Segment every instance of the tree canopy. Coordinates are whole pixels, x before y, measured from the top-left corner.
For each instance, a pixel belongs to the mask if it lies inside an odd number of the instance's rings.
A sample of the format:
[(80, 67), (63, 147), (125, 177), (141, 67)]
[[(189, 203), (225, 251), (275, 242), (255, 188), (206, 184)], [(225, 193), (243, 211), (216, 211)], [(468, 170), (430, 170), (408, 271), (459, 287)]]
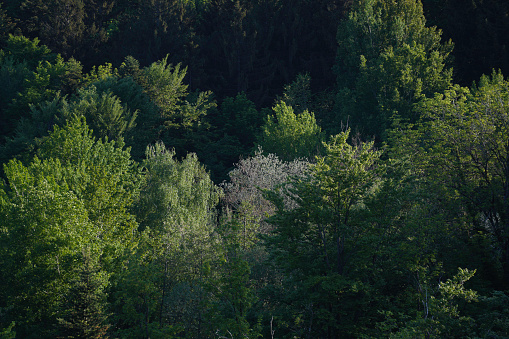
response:
[(11, 0), (0, 4), (0, 338), (325, 338), (509, 338), (509, 92), (507, 47), (509, 7), (507, 1), (405, 0), (93, 0)]

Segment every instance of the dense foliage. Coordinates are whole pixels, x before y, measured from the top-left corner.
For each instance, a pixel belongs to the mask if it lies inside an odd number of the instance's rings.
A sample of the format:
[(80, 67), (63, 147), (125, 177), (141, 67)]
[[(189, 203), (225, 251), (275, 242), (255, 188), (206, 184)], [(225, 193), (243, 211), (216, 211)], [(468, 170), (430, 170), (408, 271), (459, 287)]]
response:
[(509, 81), (503, 75), (508, 69), (509, 6), (506, 1), (400, 0), (9, 0), (0, 3), (0, 338), (509, 338)]

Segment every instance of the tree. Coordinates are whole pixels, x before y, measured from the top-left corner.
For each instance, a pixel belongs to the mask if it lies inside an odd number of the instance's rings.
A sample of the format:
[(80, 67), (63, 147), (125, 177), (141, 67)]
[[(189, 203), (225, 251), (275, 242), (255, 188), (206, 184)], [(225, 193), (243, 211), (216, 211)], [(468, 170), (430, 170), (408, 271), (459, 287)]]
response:
[(6, 298), (7, 305), (13, 305), (8, 317), (16, 320), (18, 334), (23, 336), (54, 337), (56, 320), (61, 314), (60, 304), (62, 296), (66, 295), (76, 276), (75, 266), (82, 249), (92, 244), (97, 247), (104, 270), (111, 273), (118, 270), (117, 261), (121, 253), (132, 246), (137, 225), (129, 210), (138, 193), (141, 182), (141, 176), (122, 143), (96, 141), (92, 135), (83, 118), (74, 118), (62, 128), (56, 127), (40, 148), (36, 157), (26, 166), (13, 159), (3, 167), (8, 183), (1, 192), (2, 248), (1, 255), (3, 280), (7, 289)]
[(285, 102), (279, 102), (273, 109), (273, 115), (268, 115), (265, 123), (262, 127), (262, 132), (259, 143), (264, 152), (277, 154), (283, 161), (290, 161), (299, 158), (305, 158), (312, 159), (313, 156), (320, 153), (320, 148), (323, 137), (321, 129), (317, 124), (313, 113), (305, 111), (298, 115), (295, 114), (292, 107), (288, 106)]
[(197, 154), (203, 162), (212, 171), (211, 175), (215, 182), (220, 182), (227, 179), (227, 173), (232, 169), (233, 165), (240, 157), (248, 155), (252, 150), (261, 126), (263, 122), (262, 114), (257, 110), (254, 103), (248, 99), (245, 93), (241, 93), (234, 97), (226, 97), (217, 109), (211, 109), (204, 121), (205, 124), (210, 124), (210, 128), (205, 132), (208, 132), (197, 148)]
[(308, 110), (311, 102), (311, 92), (310, 85), (311, 79), (309, 74), (299, 74), (294, 82), (284, 87), (284, 91), (283, 96), (281, 100), (294, 109), (296, 114), (300, 114)]
[(355, 2), (348, 19), (342, 22), (338, 29), (338, 42), (339, 46), (335, 68), (337, 76), (337, 119), (334, 126), (325, 126), (336, 132), (342, 122), (367, 135), (375, 136), (383, 140), (386, 138), (385, 131), (390, 125), (392, 117), (396, 115), (405, 121), (416, 122), (419, 116), (413, 110), (413, 105), (424, 97), (443, 91), (451, 84), (452, 71), (447, 65), (448, 56), (452, 50), (452, 42), (441, 44), (441, 31), (433, 27), (426, 27), (421, 2), (412, 0), (398, 1), (360, 0)]
[(456, 0), (437, 1), (433, 0), (422, 0), (426, 18), (431, 22), (442, 29), (445, 37), (455, 42), (454, 58), (455, 82), (463, 86), (468, 86), (479, 79), (483, 74), (489, 74), (492, 69), (501, 69), (503, 73), (507, 74), (509, 65), (507, 55), (509, 25), (505, 18), (509, 12), (509, 4), (505, 1), (496, 0), (490, 1), (475, 0), (467, 3)]
[(263, 121), (262, 116), (256, 108), (253, 102), (248, 99), (244, 93), (240, 93), (235, 97), (229, 97), (222, 101), (217, 118), (216, 126), (220, 126), (224, 133), (237, 138), (244, 149), (251, 149), (254, 145), (255, 140)]
[(78, 0), (58, 0), (47, 2), (36, 0), (11, 1), (11, 9), (20, 20), (22, 33), (32, 38), (38, 37), (53, 50), (67, 58), (78, 57), (90, 68), (97, 60), (97, 56), (103, 54), (98, 50), (100, 46), (106, 48), (105, 43), (109, 40), (112, 30), (111, 26), (117, 11), (112, 10), (117, 1), (103, 0), (84, 1)]
[(8, 39), (8, 34), (12, 32), (15, 29), (16, 25), (16, 21), (11, 18), (8, 14), (4, 7), (3, 9), (2, 7), (3, 3), (1, 6), (0, 4), (0, 42), (3, 46), (4, 41)]
[(143, 65), (148, 65), (157, 60), (161, 60), (170, 54), (171, 62), (182, 62), (189, 66), (194, 66), (193, 54), (197, 46), (195, 34), (197, 11), (194, 1), (160, 0), (143, 1), (137, 0), (125, 2), (120, 6), (114, 6), (118, 15), (114, 18), (117, 30), (111, 37), (111, 50), (109, 51), (116, 60), (121, 60), (128, 55), (140, 60)]
[[(239, 160), (234, 169), (228, 173), (229, 181), (222, 184), (225, 194), (223, 198), (224, 208), (237, 214), (237, 220), (244, 220), (245, 226), (251, 225), (254, 229), (244, 230), (245, 236), (250, 239), (256, 238), (257, 234), (265, 234), (271, 231), (271, 226), (264, 220), (275, 212), (275, 207), (264, 195), (264, 190), (275, 190), (283, 184), (295, 178), (302, 178), (306, 176), (310, 165), (309, 162), (302, 160), (294, 160), (290, 162), (283, 161), (274, 154), (264, 155), (260, 148), (254, 156)], [(285, 201), (287, 207), (294, 206), (291, 199), (286, 198)]]
[(509, 156), (507, 150), (508, 116), (507, 118), (508, 83), (500, 73), (494, 73), (491, 78), (483, 77), (478, 84), (471, 89), (456, 86), (442, 94), (426, 100), (419, 106), (424, 119), (415, 128), (397, 129), (393, 142), (404, 146), (398, 148), (400, 153), (408, 154), (416, 166), (433, 185), (435, 190), (440, 192), (444, 200), (453, 202), (456, 207), (457, 218), (462, 214), (468, 215), (472, 229), (494, 240), (500, 254), (499, 259), (502, 265), (503, 279), (496, 283), (499, 287), (509, 280), (509, 238), (507, 237), (509, 204), (507, 200), (509, 193), (507, 163)]
[(30, 109), (30, 105), (35, 105), (40, 104), (46, 101), (52, 101), (58, 94), (65, 95), (74, 93), (81, 84), (82, 72), (82, 65), (74, 59), (66, 61), (58, 54), (53, 62), (47, 61), (40, 61), (28, 78), (24, 80), (24, 85), (21, 91), (17, 93), (8, 107), (6, 114), (12, 120), (17, 121), (22, 117), (27, 117)]
[(98, 93), (95, 87), (92, 85), (78, 91), (74, 97), (61, 96), (58, 92), (51, 101), (47, 101), (34, 105), (30, 105), (29, 116), (20, 118), (15, 129), (12, 137), (6, 138), (5, 145), (0, 146), (0, 154), (2, 159), (9, 159), (16, 156), (22, 158), (31, 157), (37, 149), (48, 136), (53, 126), (62, 126), (67, 122), (77, 117), (85, 117), (95, 136), (103, 140), (111, 140), (120, 141), (126, 135), (133, 130), (138, 111), (132, 112), (114, 95), (110, 92)]
[(39, 61), (54, 60), (54, 56), (46, 46), (39, 46), (39, 39), (30, 40), (22, 36), (14, 36), (10, 35), (6, 42), (5, 46), (0, 52), (0, 75), (2, 83), (6, 85), (0, 88), (0, 108), (1, 126), (0, 130), (3, 136), (9, 136), (13, 131), (20, 114), (12, 113), (8, 106), (18, 97), (18, 93), (23, 92), (26, 86), (25, 82), (30, 78), (38, 65)]
[(422, 301), (423, 305), (422, 312), (418, 313), (416, 318), (407, 321), (403, 324), (396, 324), (391, 312), (386, 313), (387, 320), (384, 322), (384, 326), (379, 327), (382, 331), (390, 329), (386, 335), (392, 338), (431, 338), (454, 337), (461, 335), (468, 336), (473, 334), (475, 325), (474, 319), (469, 316), (460, 315), (459, 304), (478, 301), (478, 293), (470, 289), (465, 288), (464, 284), (473, 277), (476, 272), (466, 269), (458, 268), (457, 273), (451, 278), (444, 282), (439, 282), (437, 286), (421, 286), (424, 297)]
[[(251, 280), (251, 264), (248, 260), (249, 253), (253, 245), (253, 241), (246, 241), (245, 227), (243, 223), (234, 218), (229, 220), (224, 220), (217, 228), (221, 243), (218, 247), (219, 252), (216, 260), (205, 266), (205, 275), (204, 288), (211, 294), (203, 303), (207, 308), (206, 317), (209, 332), (220, 338), (239, 337), (257, 338), (261, 336), (259, 332), (260, 326), (253, 321), (250, 322), (252, 307), (256, 300), (254, 285)], [(259, 318), (254, 320), (259, 322)]]
[(81, 261), (82, 265), (77, 268), (77, 278), (70, 283), (70, 288), (64, 299), (65, 299), (63, 304), (64, 316), (58, 319), (60, 325), (62, 329), (62, 334), (67, 338), (107, 338), (107, 332), (109, 325), (106, 324), (107, 319), (106, 308), (107, 303), (105, 289), (108, 283), (108, 274), (100, 269), (98, 261), (98, 255), (90, 253), (90, 248), (83, 250)]
[(209, 75), (214, 81), (213, 90), (216, 93), (231, 97), (248, 89), (251, 68), (254, 62), (255, 46), (255, 39), (256, 33), (249, 19), (249, 15), (252, 10), (252, 5), (249, 1), (241, 0), (215, 0), (210, 3), (205, 13), (204, 30), (202, 33), (204, 37), (204, 45), (203, 52), (214, 57), (207, 60), (215, 64), (213, 68), (210, 68)]
[[(282, 323), (286, 321), (289, 333), (300, 336), (335, 338), (342, 336), (352, 336), (355, 330), (353, 325), (364, 327), (373, 315), (365, 311), (364, 306), (372, 302), (369, 291), (371, 286), (365, 275), (366, 259), (370, 257), (370, 250), (363, 246), (377, 247), (371, 244), (374, 234), (369, 232), (375, 227), (366, 219), (367, 203), (377, 190), (383, 168), (379, 160), (381, 152), (373, 149), (373, 143), (359, 143), (353, 146), (347, 143), (349, 132), (345, 132), (331, 138), (330, 143), (326, 144), (326, 152), (313, 167), (310, 178), (293, 181), (289, 196), (297, 206), (287, 210), (281, 198), (273, 194), (269, 195), (277, 208), (276, 213), (268, 219), (275, 229), (267, 240), (267, 244), (272, 257), (276, 264), (284, 274), (279, 286), (275, 285), (276, 290), (275, 305), (292, 305), (288, 307), (281, 306), (276, 310), (283, 314), (278, 320)], [(363, 309), (363, 315), (358, 314), (355, 309)]]
[(86, 15), (84, 1), (60, 0), (49, 2), (44, 2), (36, 0), (25, 0), (20, 7), (25, 11), (24, 16), (27, 20), (24, 22), (27, 33), (32, 33), (36, 32), (35, 36), (41, 37), (45, 44), (58, 51), (67, 57), (75, 56), (77, 44), (85, 38), (85, 27), (84, 20)]
[(142, 79), (136, 82), (135, 78), (139, 79), (141, 71), (135, 59), (129, 58), (134, 64), (131, 71), (127, 71), (129, 60), (125, 62), (117, 72), (121, 73), (117, 75), (109, 73), (90, 84), (96, 88), (98, 94), (105, 95), (113, 95), (119, 99), (126, 113), (130, 111), (133, 116), (136, 111), (135, 127), (125, 131), (124, 138), (126, 143), (131, 149), (131, 154), (134, 159), (139, 162), (144, 161), (146, 146), (156, 140), (159, 136), (159, 132), (158, 127), (161, 119), (158, 107), (143, 88), (138, 82), (143, 83)]
[(140, 125), (136, 133), (143, 136), (142, 140), (146, 140), (150, 143), (162, 141), (174, 148), (180, 157), (191, 151), (196, 151), (197, 140), (207, 127), (202, 123), (202, 119), (210, 108), (215, 107), (211, 92), (198, 92), (191, 93), (187, 92), (188, 86), (184, 82), (187, 70), (180, 64), (174, 65), (167, 63), (167, 57), (140, 70), (137, 60), (128, 57), (120, 71), (131, 77), (140, 85), (156, 107), (156, 112), (150, 109), (140, 113)]
[[(51, 337), (57, 335), (50, 324), (56, 324), (61, 296), (65, 294), (73, 275), (72, 270), (73, 257), (79, 250), (80, 246), (91, 239), (95, 233), (93, 225), (88, 219), (84, 204), (70, 191), (56, 183), (63, 170), (58, 161), (41, 161), (37, 159), (27, 168), (13, 160), (4, 169), (9, 182), (8, 200), (3, 200), (1, 220), (4, 228), (2, 234), (2, 273), (7, 305), (12, 305), (6, 317), (16, 321), (16, 334), (28, 337)], [(50, 171), (56, 176), (43, 175)]]
[(118, 97), (109, 92), (98, 93), (96, 87), (92, 85), (83, 90), (78, 90), (76, 98), (69, 108), (64, 108), (62, 115), (68, 119), (74, 116), (84, 116), (97, 137), (104, 140), (113, 140), (118, 141), (135, 127), (135, 121), (138, 112), (128, 110)]
[(216, 215), (216, 207), (221, 193), (211, 180), (207, 173), (194, 154), (190, 154), (180, 162), (175, 157), (175, 153), (166, 149), (161, 142), (147, 148), (147, 157), (143, 164), (146, 172), (146, 182), (134, 209), (143, 237), (139, 249), (134, 257), (129, 258), (129, 269), (121, 276), (117, 287), (118, 303), (117, 307), (123, 309), (119, 313), (119, 326), (124, 332), (134, 336), (149, 337), (163, 330), (178, 332), (177, 328), (182, 328), (193, 337), (203, 337), (203, 313), (199, 306), (204, 294), (202, 287), (202, 267), (215, 256), (212, 250), (216, 241), (214, 235)]

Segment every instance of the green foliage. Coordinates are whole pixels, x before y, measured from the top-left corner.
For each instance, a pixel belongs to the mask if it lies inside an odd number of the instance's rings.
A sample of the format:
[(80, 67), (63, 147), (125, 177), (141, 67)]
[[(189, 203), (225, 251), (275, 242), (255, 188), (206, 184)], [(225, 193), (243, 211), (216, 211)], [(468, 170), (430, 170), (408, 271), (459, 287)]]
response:
[(83, 90), (79, 90), (72, 106), (61, 114), (68, 119), (74, 116), (84, 116), (97, 137), (106, 140), (119, 140), (128, 132), (134, 128), (137, 115), (137, 111), (132, 112), (125, 108), (120, 99), (116, 96), (109, 92), (98, 93), (96, 88), (92, 85)]
[(282, 312), (287, 313), (288, 329), (292, 335), (302, 336), (306, 330), (314, 336), (334, 337), (331, 332), (338, 336), (353, 334), (352, 318), (362, 317), (355, 322), (361, 327), (366, 325), (372, 315), (368, 313), (358, 314), (355, 310), (370, 302), (370, 287), (364, 276), (368, 271), (362, 271), (366, 264), (363, 260), (371, 241), (368, 224), (363, 221), (366, 209), (366, 201), (375, 191), (383, 168), (379, 165), (380, 151), (373, 150), (373, 143), (362, 143), (352, 146), (347, 143), (348, 131), (331, 138), (331, 143), (326, 144), (326, 155), (319, 158), (317, 164), (313, 166), (311, 178), (295, 181), (289, 195), (298, 205), (292, 209), (286, 209), (280, 198), (270, 195), (278, 210), (269, 220), (274, 226), (273, 235), (266, 239), (273, 258), (285, 275), (279, 292), (283, 297), (278, 298), (282, 304), (293, 305)]
[(131, 160), (129, 152), (123, 148), (122, 142), (96, 140), (92, 135), (92, 131), (87, 126), (84, 118), (75, 118), (63, 128), (56, 127), (47, 140), (42, 144), (38, 154), (43, 159), (55, 158), (60, 160), (66, 168), (66, 182), (77, 196), (84, 201), (87, 207), (89, 219), (98, 226), (98, 239), (102, 239), (106, 246), (122, 248), (128, 245), (133, 235), (133, 228), (137, 226), (129, 211), (130, 206), (137, 197), (142, 180), (136, 164)]
[(66, 58), (79, 56), (88, 60), (87, 65), (99, 52), (95, 49), (108, 40), (107, 22), (111, 17), (113, 8), (116, 3), (108, 0), (89, 2), (78, 0), (63, 0), (48, 2), (37, 0), (23, 0), (17, 2), (17, 11), (22, 23), (24, 35), (37, 36), (53, 50), (56, 50)]
[(257, 324), (249, 323), (250, 310), (256, 300), (252, 283), (250, 279), (251, 268), (245, 254), (252, 243), (248, 240), (244, 223), (235, 219), (232, 219), (218, 226), (217, 231), (221, 240), (221, 251), (218, 260), (206, 269), (205, 289), (212, 294), (205, 303), (208, 309), (206, 315), (210, 330), (220, 338), (239, 337), (256, 338), (261, 336)]
[(61, 112), (67, 103), (66, 99), (56, 95), (54, 99), (40, 104), (31, 106), (29, 112), (29, 118), (22, 117), (17, 123), (16, 127), (13, 132), (13, 136), (6, 138), (5, 144), (0, 146), (0, 159), (4, 160), (5, 162), (14, 157), (18, 157), (25, 162), (29, 162), (35, 151), (42, 141), (48, 135), (54, 124), (61, 122)]
[(168, 63), (167, 57), (160, 61), (156, 62), (141, 70), (137, 61), (133, 58), (127, 58), (120, 71), (132, 77), (144, 90), (152, 102), (157, 107), (155, 111), (152, 107), (140, 112), (140, 127), (137, 132), (141, 137), (136, 136), (132, 138), (138, 143), (148, 140), (149, 143), (162, 141), (176, 149), (178, 155), (184, 156), (188, 151), (195, 151), (195, 145), (200, 143), (199, 136), (205, 132), (206, 126), (202, 126), (202, 119), (210, 108), (215, 107), (210, 92), (200, 92), (188, 93), (187, 86), (183, 82), (186, 75), (186, 68), (181, 69), (181, 65), (174, 66)]
[(292, 107), (288, 106), (285, 102), (279, 102), (273, 109), (273, 115), (268, 115), (265, 123), (262, 127), (262, 132), (259, 143), (265, 153), (273, 153), (285, 161), (290, 161), (297, 158), (305, 158), (312, 159), (313, 156), (320, 153), (320, 148), (323, 137), (321, 129), (317, 124), (313, 113), (306, 111), (298, 115), (295, 114)]
[(456, 213), (468, 213), (472, 221), (472, 225), (476, 232), (494, 238), (501, 253), (498, 259), (502, 264), (505, 281), (509, 275), (509, 241), (507, 237), (508, 196), (507, 187), (508, 176), (505, 170), (508, 156), (507, 149), (508, 118), (507, 113), (508, 83), (501, 74), (495, 72), (491, 78), (483, 77), (478, 85), (469, 90), (458, 86), (423, 102), (420, 107), (424, 118), (417, 129), (406, 129), (396, 133), (397, 137), (393, 144), (405, 145), (397, 148), (402, 152), (409, 155), (417, 168), (425, 174), (436, 190), (459, 206)]
[(176, 237), (175, 242), (179, 239), (186, 239), (188, 235), (198, 236), (197, 232), (205, 235), (210, 232), (205, 231), (212, 226), (214, 206), (218, 201), (220, 195), (219, 191), (211, 181), (207, 173), (194, 154), (190, 154), (181, 162), (174, 159), (175, 153), (167, 150), (162, 142), (147, 148), (147, 158), (144, 165), (148, 172), (146, 176), (146, 182), (138, 204), (139, 211), (137, 215), (142, 229), (148, 227), (159, 234), (166, 236)]
[(477, 301), (477, 292), (464, 288), (464, 284), (475, 275), (475, 270), (471, 271), (467, 269), (458, 268), (458, 272), (453, 278), (438, 284), (438, 288), (434, 289), (422, 285), (423, 309), (423, 313), (419, 315), (417, 319), (409, 321), (396, 332), (389, 337), (394, 338), (436, 338), (466, 336), (470, 335), (473, 331), (474, 320), (467, 316), (460, 316), (458, 308), (458, 302), (468, 302)]
[[(8, 302), (14, 307), (9, 313), (10, 319), (16, 319), (18, 335), (26, 336), (36, 334), (40, 337), (52, 336), (51, 328), (43, 326), (44, 323), (55, 323), (61, 296), (65, 293), (72, 275), (71, 270), (74, 255), (80, 247), (94, 236), (94, 227), (87, 217), (87, 212), (84, 205), (66, 186), (57, 183), (62, 176), (63, 168), (58, 160), (42, 161), (35, 159), (28, 169), (16, 161), (11, 161), (4, 169), (10, 185), (9, 199), (2, 208), (2, 219), (5, 231), (2, 237), (3, 246), (11, 249), (1, 251), (4, 265), (2, 269), (9, 297)], [(48, 173), (54, 173), (53, 177)]]
[(56, 57), (46, 46), (39, 46), (39, 39), (31, 40), (22, 36), (16, 36), (10, 35), (4, 48), (0, 52), (0, 80), (3, 85), (0, 89), (0, 103), (1, 123), (0, 131), (4, 137), (11, 134), (20, 115), (23, 116), (25, 112), (16, 111), (9, 107), (15, 100), (20, 100), (19, 93), (24, 92), (26, 89), (30, 80), (33, 76), (32, 72), (35, 71), (39, 63), (43, 61), (54, 61)]
[[(169, 263), (164, 257), (165, 245), (147, 229), (141, 234), (137, 250), (124, 257), (124, 270), (113, 281), (114, 287), (112, 287), (115, 313), (112, 319), (115, 330), (115, 335), (124, 338), (175, 338), (178, 333), (182, 331), (182, 327), (178, 322), (177, 324), (167, 317), (165, 311), (165, 306), (168, 301), (167, 291), (171, 286), (167, 284)], [(183, 301), (188, 295), (183, 296)]]
[(488, 296), (479, 296), (479, 301), (476, 305), (477, 309), (472, 313), (476, 320), (479, 327), (478, 332), (480, 336), (497, 335), (501, 337), (508, 336), (509, 334), (509, 310), (506, 305), (509, 300), (508, 294), (500, 291), (494, 291)]
[(22, 36), (9, 35), (9, 39), (7, 40), (6, 45), (2, 50), (0, 57), (3, 59), (7, 57), (11, 57), (15, 63), (19, 63), (26, 62), (30, 70), (34, 70), (41, 61), (45, 61), (54, 62), (56, 55), (51, 53), (51, 50), (45, 45), (39, 46), (40, 40), (36, 38), (32, 40)]
[[(118, 337), (125, 338), (377, 338), (508, 337), (509, 221), (508, 121), (509, 83), (498, 71), (469, 88), (451, 85), (451, 42), (443, 42), (441, 30), (427, 26), (423, 11), (451, 37), (460, 36), (457, 77), (464, 80), (487, 65), (506, 65), (507, 5), (503, 0), (441, 1), (420, 0), (300, 0), (296, 1), (192, 0), (115, 1), (111, 0), (13, 0), (0, 4), (0, 162), (4, 168), (0, 185), (0, 338)], [(330, 134), (345, 130), (325, 144), (321, 126)], [(214, 89), (220, 106), (215, 110), (215, 97), (196, 88)], [(207, 170), (214, 171), (214, 180), (229, 179), (217, 188)], [(361, 142), (361, 134), (377, 141)], [(277, 97), (275, 107), (263, 109)]]
[(113, 75), (102, 76), (91, 84), (96, 88), (98, 94), (105, 95), (113, 95), (119, 99), (126, 113), (131, 112), (132, 117), (136, 111), (136, 123), (135, 128), (132, 128), (123, 135), (126, 143), (131, 149), (131, 154), (135, 160), (142, 161), (145, 155), (146, 146), (158, 139), (160, 133), (159, 126), (162, 123), (157, 105), (153, 102), (141, 86), (136, 81), (132, 76), (126, 74), (122, 77)]
[(0, 42), (3, 44), (5, 40), (9, 37), (8, 34), (12, 32), (15, 28), (16, 24), (13, 20), (8, 14), (4, 7), (3, 9), (2, 6), (3, 4), (0, 4)]
[(62, 335), (67, 338), (107, 338), (106, 333), (109, 326), (105, 324), (107, 317), (105, 308), (107, 304), (106, 298), (107, 296), (104, 290), (108, 283), (108, 274), (100, 269), (97, 254), (91, 254), (89, 249), (83, 249), (81, 261), (83, 263), (77, 269), (77, 278), (70, 283), (70, 288), (64, 299), (63, 306), (64, 311), (63, 318), (58, 319), (59, 323), (62, 328)]
[(250, 153), (254, 146), (255, 141), (260, 131), (260, 127), (263, 122), (262, 114), (256, 108), (254, 103), (248, 99), (244, 93), (240, 93), (235, 97), (229, 97), (225, 98), (218, 109), (212, 109), (204, 120), (204, 124), (211, 124), (206, 131), (202, 130), (201, 133), (206, 133), (207, 136), (201, 140), (197, 148), (197, 152), (200, 158), (212, 172), (212, 176), (215, 182), (220, 182), (227, 179), (227, 174), (239, 157), (246, 156)]
[(143, 70), (143, 83), (140, 85), (144, 86), (148, 94), (159, 108), (163, 117), (169, 118), (173, 118), (177, 104), (179, 104), (181, 99), (187, 95), (187, 85), (183, 84), (183, 81), (187, 71), (185, 68), (181, 69), (181, 65), (179, 64), (175, 66), (168, 64), (166, 57), (163, 60), (153, 63), (148, 67)]
[(110, 79), (116, 75), (118, 75), (118, 70), (113, 68), (112, 64), (106, 63), (107, 64), (96, 66), (92, 66), (92, 68), (88, 73), (83, 76), (83, 84), (94, 84), (101, 81), (106, 81)]
[(37, 156), (26, 166), (13, 159), (3, 167), (8, 183), (2, 194), (1, 218), (3, 227), (1, 236), (2, 248), (1, 254), (2, 272), (8, 293), (7, 303), (13, 307), (8, 316), (16, 320), (17, 331), (21, 336), (54, 337), (56, 328), (51, 326), (60, 315), (62, 297), (67, 294), (76, 278), (76, 266), (82, 249), (93, 245), (101, 256), (102, 265), (107, 272), (117, 271), (115, 261), (121, 253), (133, 244), (133, 236), (137, 225), (129, 210), (138, 193), (141, 182), (140, 174), (121, 143), (96, 141), (92, 136), (83, 118), (75, 118), (62, 128), (56, 127), (40, 148)]
[(1, 330), (0, 333), (0, 337), (3, 339), (14, 339), (16, 336), (16, 332), (13, 330), (15, 326), (15, 322), (11, 322), (11, 324), (6, 328)]
[(17, 120), (21, 117), (26, 117), (31, 105), (41, 104), (45, 101), (52, 101), (59, 93), (64, 94), (71, 94), (80, 86), (82, 67), (80, 63), (72, 59), (65, 61), (58, 55), (54, 62), (44, 61), (40, 61), (39, 64), (33, 72), (25, 81), (23, 90), (19, 92), (12, 102), (7, 111), (8, 116)]
[(29, 77), (31, 73), (28, 68), (28, 64), (25, 62), (17, 62), (11, 57), (1, 58), (0, 69), (0, 82), (5, 85), (0, 87), (0, 111), (2, 115), (0, 130), (1, 135), (4, 137), (12, 133), (13, 130), (16, 123), (15, 117), (9, 116), (7, 112), (8, 106), (17, 95), (17, 94), (23, 90), (24, 86), (24, 81)]
[(284, 92), (281, 101), (285, 102), (289, 106), (293, 108), (296, 114), (300, 114), (308, 110), (311, 100), (311, 92), (310, 85), (311, 79), (309, 74), (299, 74), (296, 79), (293, 83), (284, 87)]
[(419, 117), (413, 110), (413, 104), (425, 97), (444, 90), (450, 85), (453, 71), (446, 66), (447, 57), (452, 50), (452, 42), (441, 44), (441, 32), (433, 27), (426, 27), (421, 2), (412, 0), (398, 1), (361, 0), (355, 2), (348, 19), (343, 22), (338, 29), (338, 39), (339, 47), (335, 69), (337, 75), (338, 93), (336, 100), (339, 120), (334, 122), (333, 130), (338, 130), (340, 121), (368, 135), (373, 135), (385, 139), (385, 130), (389, 127), (392, 116), (397, 115), (406, 121), (415, 122)]
[[(253, 146), (260, 127), (263, 121), (261, 114), (257, 111), (253, 102), (248, 99), (243, 92), (235, 97), (227, 97), (222, 103), (216, 119), (217, 120), (216, 124), (222, 133), (236, 137), (244, 149), (251, 149)], [(245, 152), (240, 152), (237, 154), (242, 154)]]
[(109, 91), (100, 93), (92, 85), (77, 91), (77, 94), (69, 99), (65, 96), (61, 97), (58, 92), (52, 100), (30, 106), (29, 117), (22, 117), (17, 124), (12, 137), (7, 139), (5, 145), (0, 147), (0, 153), (5, 160), (14, 156), (29, 157), (40, 145), (54, 126), (63, 126), (66, 122), (78, 117), (85, 117), (95, 136), (104, 140), (114, 140), (119, 141), (134, 128), (137, 111), (131, 112), (119, 99)]
[(189, 337), (202, 337), (200, 324), (203, 314), (199, 304), (203, 294), (201, 283), (201, 275), (202, 265), (212, 259), (215, 240), (213, 234), (216, 215), (215, 209), (221, 193), (210, 179), (207, 173), (194, 154), (190, 154), (181, 161), (176, 160), (174, 152), (166, 150), (163, 143), (147, 147), (147, 157), (143, 164), (146, 172), (146, 182), (134, 209), (143, 235), (142, 241), (135, 255), (129, 259), (128, 270), (121, 275), (117, 288), (118, 302), (117, 307), (123, 309), (118, 315), (119, 327), (124, 328), (128, 335), (146, 337), (156, 336), (155, 327), (176, 331), (183, 327)]

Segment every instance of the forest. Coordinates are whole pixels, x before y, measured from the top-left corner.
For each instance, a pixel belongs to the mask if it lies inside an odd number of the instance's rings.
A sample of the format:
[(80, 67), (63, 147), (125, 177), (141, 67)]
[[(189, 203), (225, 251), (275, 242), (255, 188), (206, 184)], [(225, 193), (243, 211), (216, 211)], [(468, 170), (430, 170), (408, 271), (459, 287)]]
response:
[(1, 0), (0, 11), (0, 338), (259, 338), (316, 339), (367, 338), (509, 338), (509, 78), (509, 1), (499, 0)]

